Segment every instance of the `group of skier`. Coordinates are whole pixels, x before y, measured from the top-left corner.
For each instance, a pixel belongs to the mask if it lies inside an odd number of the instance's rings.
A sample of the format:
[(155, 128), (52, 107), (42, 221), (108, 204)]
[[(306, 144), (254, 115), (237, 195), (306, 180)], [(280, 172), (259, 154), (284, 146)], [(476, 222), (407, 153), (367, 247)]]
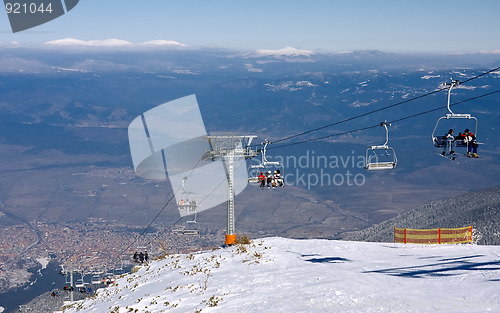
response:
[(262, 172), (261, 171), (258, 177), (260, 184), (260, 188), (268, 187), (266, 188), (284, 187), (284, 181), (283, 177), (280, 172), (280, 170), (276, 170), (275, 169), (274, 174), (270, 171)]
[(149, 256), (147, 251), (146, 251), (143, 253), (142, 251), (138, 253), (136, 250), (133, 255), (133, 258), (134, 262), (138, 263), (142, 263), (141, 264), (148, 261), (149, 260)]
[(456, 138), (453, 134), (453, 129), (450, 129), (447, 134), (443, 138), (444, 142), (445, 140), (445, 145), (442, 154), (444, 156), (448, 154), (451, 155), (456, 155), (454, 150), (456, 146), (456, 141), (463, 145), (467, 147), (467, 157), (478, 158), (477, 150), (478, 144), (476, 140), (476, 136), (468, 129), (465, 129), (463, 133), (461, 131)]

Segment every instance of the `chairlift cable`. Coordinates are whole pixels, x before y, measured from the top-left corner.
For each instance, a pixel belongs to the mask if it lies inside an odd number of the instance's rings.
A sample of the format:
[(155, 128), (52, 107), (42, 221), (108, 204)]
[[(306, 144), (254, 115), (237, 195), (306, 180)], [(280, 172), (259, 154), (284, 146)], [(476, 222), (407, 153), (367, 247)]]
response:
[[(168, 226), (166, 229), (170, 229), (181, 221), (184, 217), (180, 217), (176, 222)], [(154, 242), (160, 235), (161, 234), (157, 234), (153, 239), (149, 241), (146, 245), (147, 246)]]
[[(271, 143), (276, 143), (284, 141), (304, 135), (327, 128), (337, 125), (360, 118), (375, 113), (391, 108), (407, 103), (411, 101), (417, 100), (422, 98), (439, 92), (448, 89), (448, 87), (444, 87), (409, 99), (401, 101), (391, 105), (374, 110), (355, 116), (342, 120), (310, 130), (293, 135), (280, 139), (273, 141), (268, 142)], [(464, 81), (461, 81), (460, 84), (464, 84), (469, 82), (480, 77), (491, 73), (495, 71), (500, 69), (500, 65), (499, 67), (494, 68), (480, 74), (472, 77)]]
[[(143, 236), (161, 214), (175, 196), (178, 193), (182, 186), (180, 186), (171, 196), (154, 218), (152, 220), (140, 234), (136, 236), (136, 237), (133, 241), (133, 242), (128, 245), (118, 253), (117, 257), (119, 257), (133, 245), (137, 242), (139, 238)], [(190, 176), (196, 168), (201, 160), (201, 158), (200, 158), (192, 169), (187, 177), (189, 178)], [(184, 217), (181, 217), (180, 219), (168, 227), (169, 228), (173, 227), (176, 224)]]
[(269, 150), (274, 149), (301, 144), (324, 139), (332, 137), (335, 137), (349, 134), (374, 128), (380, 127), (380, 123), (378, 123), (378, 124), (354, 130), (347, 131), (330, 135), (323, 136), (321, 137), (313, 138), (301, 141), (288, 144), (285, 144), (273, 147), (268, 148)]
[(464, 81), (461, 81), (460, 84), (464, 84), (472, 80), (476, 79), (480, 77), (491, 73), (497, 70), (500, 70), (500, 66), (497, 67), (492, 69), (491, 69), (478, 75), (472, 77)]
[[(374, 110), (327, 125), (273, 141), (269, 141), (270, 144), (284, 141), (304, 135), (327, 128), (347, 122), (356, 119), (394, 107), (434, 94), (449, 88), (445, 87), (403, 101), (381, 108)], [(324, 139), (353, 133), (375, 128), (380, 126), (380, 124), (375, 125), (344, 132), (310, 139), (288, 144), (267, 148), (270, 149), (275, 149)], [(165, 209), (181, 188), (180, 186), (177, 191), (171, 196), (158, 213), (141, 233), (135, 238), (133, 242), (128, 245), (118, 253), (117, 257), (121, 256), (127, 250), (138, 241), (139, 238), (143, 236)], [(443, 108), (441, 105), (440, 107), (415, 114), (391, 121), (391, 123), (397, 122), (432, 112), (436, 111)], [(472, 77), (460, 83), (461, 85), (500, 69), (500, 66)], [(494, 94), (500, 92), (500, 90), (499, 90), (457, 102), (449, 105), (456, 105)], [(206, 196), (199, 203), (203, 201), (219, 187), (225, 180), (223, 180)], [(201, 160), (200, 158), (188, 176), (190, 176)], [(171, 228), (184, 218), (182, 217), (177, 221), (168, 227)], [(238, 168), (246, 162), (242, 162), (237, 168)]]
[(138, 235), (136, 237), (132, 242), (120, 251), (117, 255), (118, 258), (122, 255), (124, 255), (125, 251), (126, 251), (138, 241), (140, 237), (142, 237), (151, 226), (154, 222), (168, 205), (175, 196), (175, 194), (182, 188), (178, 187), (180, 188), (174, 193), (172, 195), (164, 205), (158, 213), (143, 231)]
[[(429, 113), (440, 110), (447, 107), (448, 106), (441, 106), (436, 108), (425, 111), (408, 116), (401, 118), (393, 120), (389, 123), (393, 123), (397, 122), (411, 118)], [(471, 98), (464, 100), (463, 100), (450, 104), (450, 106), (452, 106), (478, 99), (484, 97), (500, 92), (500, 90), (496, 90), (496, 91), (491, 92), (481, 95)]]
[(304, 135), (317, 131), (337, 125), (357, 119), (375, 113), (394, 107), (398, 106), (405, 103), (425, 97), (444, 90), (449, 88), (445, 88), (437, 89), (437, 90), (412, 98), (381, 108), (374, 110), (358, 115), (345, 119), (341, 120), (337, 122), (322, 126), (318, 128), (310, 130), (297, 134), (270, 142), (271, 144), (276, 143), (287, 140)]
[[(143, 231), (142, 233), (137, 236), (136, 237), (133, 242), (128, 245), (118, 253), (117, 257), (121, 256), (122, 255), (132, 246), (137, 242), (140, 237), (144, 235), (149, 228), (159, 216), (168, 205), (181, 188), (180, 186), (177, 191), (173, 194), (158, 213), (149, 224)], [(201, 200), (198, 204), (200, 204), (217, 189), (221, 185), (227, 180), (223, 179), (214, 189)], [(182, 217), (179, 219), (174, 223), (170, 225), (167, 229), (171, 228), (181, 221), (184, 217)], [(201, 160), (201, 157), (200, 159), (191, 171), (187, 177), (189, 177), (193, 172), (196, 168)], [(247, 163), (245, 162), (241, 162), (241, 164), (236, 167), (235, 170), (237, 170), (242, 165)], [(153, 239), (147, 244), (150, 244), (159, 237), (158, 235)]]
[[(202, 199), (198, 204), (199, 205), (216, 190), (227, 180), (225, 179), (223, 179), (219, 184)], [(171, 228), (181, 221), (184, 217), (181, 217), (181, 218), (167, 228), (167, 229)], [(159, 233), (158, 235), (149, 242), (148, 245), (155, 241), (160, 235)], [(236, 167), (235, 170), (235, 171), (244, 164), (245, 164), (245, 162), (241, 162), (241, 164)]]
[[(214, 192), (218, 188), (226, 181), (228, 180), (226, 179), (228, 178), (224, 179), (210, 192), (198, 203), (200, 204)], [(243, 164), (246, 164), (246, 161), (242, 161), (238, 166), (234, 168), (235, 173), (236, 171), (236, 170), (240, 168)]]
[[(380, 124), (370, 126), (357, 129), (329, 135), (309, 139), (301, 141), (288, 144), (285, 144), (273, 147), (269, 147), (268, 150), (274, 149), (281, 148), (289, 146), (301, 144), (314, 141), (325, 139), (327, 138), (340, 136), (353, 133), (370, 129), (375, 128), (380, 126)], [(439, 106), (439, 107), (421, 112), (404, 117), (398, 119), (392, 120), (388, 123), (394, 123), (422, 115), (436, 111), (441, 110), (447, 106)], [(484, 97), (500, 92), (500, 90), (490, 92), (482, 95), (463, 100), (450, 104), (452, 106), (478, 99)]]

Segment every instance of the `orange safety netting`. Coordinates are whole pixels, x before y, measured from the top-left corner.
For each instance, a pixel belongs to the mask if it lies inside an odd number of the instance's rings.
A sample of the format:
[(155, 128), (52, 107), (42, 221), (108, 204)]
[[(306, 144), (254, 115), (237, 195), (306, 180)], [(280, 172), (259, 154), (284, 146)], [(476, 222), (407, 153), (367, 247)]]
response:
[(445, 244), (468, 243), (472, 242), (472, 226), (466, 226), (468, 227), (454, 228), (423, 229), (398, 228), (394, 227), (394, 242), (398, 243), (427, 244)]

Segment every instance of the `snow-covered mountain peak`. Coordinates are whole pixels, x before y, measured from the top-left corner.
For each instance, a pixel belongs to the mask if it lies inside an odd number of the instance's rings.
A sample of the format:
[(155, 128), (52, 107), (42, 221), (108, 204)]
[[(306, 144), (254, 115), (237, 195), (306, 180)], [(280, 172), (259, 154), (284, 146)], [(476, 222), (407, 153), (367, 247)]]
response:
[(255, 52), (255, 56), (258, 57), (274, 57), (278, 58), (283, 57), (297, 57), (301, 56), (310, 57), (315, 54), (313, 51), (309, 50), (302, 49), (298, 49), (293, 47), (287, 47), (277, 50), (258, 50)]

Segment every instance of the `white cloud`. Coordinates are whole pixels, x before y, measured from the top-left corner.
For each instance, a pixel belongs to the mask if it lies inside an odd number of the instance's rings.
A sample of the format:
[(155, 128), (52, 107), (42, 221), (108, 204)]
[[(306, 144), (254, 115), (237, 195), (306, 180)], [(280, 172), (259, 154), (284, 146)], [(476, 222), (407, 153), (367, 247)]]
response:
[(72, 38), (66, 38), (64, 39), (57, 40), (46, 42), (45, 43), (45, 44), (50, 45), (59, 45), (64, 46), (75, 45), (79, 45), (86, 46), (90, 45), (89, 43), (85, 41)]
[(72, 38), (64, 38), (66, 39), (55, 40), (44, 43), (48, 45), (67, 46), (91, 46), (108, 47), (125, 46), (132, 45), (132, 43), (128, 41), (116, 39), (96, 40), (85, 41)]
[(45, 43), (46, 45), (57, 46), (75, 46), (98, 47), (130, 47), (147, 46), (164, 47), (168, 46), (177, 47), (185, 47), (186, 45), (175, 41), (161, 40), (154, 40), (135, 44), (129, 41), (117, 39), (93, 40), (86, 41), (73, 38), (67, 38), (46, 42)]
[(138, 45), (143, 46), (174, 46), (185, 47), (186, 45), (175, 41), (163, 40), (154, 40), (150, 41), (144, 42), (138, 44)]
[(482, 50), (478, 52), (481, 54), (500, 54), (500, 50), (494, 50), (490, 51), (486, 50)]
[(128, 41), (116, 39), (108, 39), (104, 40), (94, 40), (88, 41), (91, 46), (109, 46), (107, 47), (114, 46), (121, 46), (132, 45), (132, 43)]

